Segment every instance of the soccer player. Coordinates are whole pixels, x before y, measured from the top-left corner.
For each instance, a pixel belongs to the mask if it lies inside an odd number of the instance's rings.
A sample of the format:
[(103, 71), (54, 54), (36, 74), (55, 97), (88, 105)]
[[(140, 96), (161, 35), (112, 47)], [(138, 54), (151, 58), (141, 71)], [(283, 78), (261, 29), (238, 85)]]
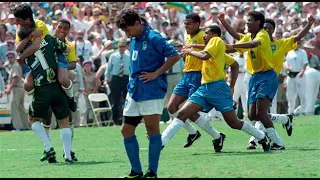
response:
[(248, 91), (249, 117), (251, 121), (255, 120), (256, 121), (260, 120), (265, 127), (266, 127), (266, 131), (273, 143), (279, 144), (283, 143), (280, 137), (276, 131), (270, 118), (267, 113), (269, 108), (269, 106), (276, 93), (278, 85), (278, 78), (276, 72), (274, 71), (275, 63), (272, 55), (271, 42), (268, 33), (263, 29), (265, 20), (264, 16), (261, 12), (253, 11), (249, 12), (247, 25), (248, 29), (248, 33), (235, 44), (227, 44), (226, 47), (227, 51), (232, 51), (236, 50), (242, 53), (248, 51), (247, 64), (248, 72), (253, 75), (250, 79)]
[[(71, 70), (75, 69), (77, 60), (77, 58), (74, 44), (68, 41), (66, 38), (68, 36), (71, 26), (70, 22), (69, 21), (65, 19), (60, 19), (62, 20), (59, 20), (57, 25), (55, 29), (55, 33), (54, 37), (58, 37), (61, 42), (66, 43), (69, 48), (70, 48), (70, 52), (68, 53), (63, 53), (66, 58), (62, 57), (63, 58), (58, 58), (58, 76), (59, 78), (59, 73), (66, 74), (68, 78), (69, 76), (67, 70)], [(45, 127), (46, 133), (50, 141), (51, 127), (51, 125), (52, 109), (49, 109), (49, 118), (47, 119), (43, 119), (43, 123), (41, 124)], [(73, 141), (74, 133), (74, 124), (71, 112), (70, 111), (69, 118), (69, 125), (71, 129), (72, 133), (72, 139)], [(71, 151), (71, 156), (73, 161), (78, 161), (73, 151)], [(69, 71), (70, 74), (73, 71)], [(65, 156), (65, 153), (62, 155)]]
[[(124, 110), (124, 122), (121, 131), (124, 138), (124, 144), (131, 166), (131, 172), (125, 177), (130, 178), (153, 178), (157, 177), (158, 164), (162, 145), (159, 124), (164, 104), (164, 98), (167, 88), (167, 84), (165, 72), (171, 68), (181, 57), (173, 46), (169, 44), (161, 35), (153, 30), (143, 18), (142, 20), (137, 12), (132, 9), (123, 9), (115, 18), (116, 25), (124, 31), (127, 36), (131, 37), (130, 48), (130, 72), (128, 88)], [(143, 175), (142, 169), (139, 156), (139, 147), (135, 132), (136, 127), (140, 122), (143, 117), (149, 138), (149, 160), (148, 171)], [(167, 61), (164, 60), (167, 56)]]
[[(296, 42), (300, 41), (308, 32), (315, 20), (315, 18), (311, 15), (308, 19), (308, 23), (297, 35), (287, 38), (283, 38), (276, 40), (274, 40), (272, 35), (276, 27), (275, 22), (271, 19), (266, 19), (264, 25), (264, 29), (268, 34), (271, 40), (271, 47), (275, 65), (274, 68), (275, 71), (278, 75), (280, 73), (283, 65), (285, 54), (291, 50), (295, 49), (296, 45)], [(269, 118), (274, 122), (283, 124), (287, 132), (288, 136), (291, 136), (293, 130), (292, 125), (293, 116), (290, 114), (286, 115), (278, 114), (268, 114)], [(238, 33), (229, 25), (224, 21), (224, 13), (220, 13), (218, 16), (219, 19), (226, 28), (229, 33), (237, 40), (239, 40), (244, 36)], [(280, 144), (273, 143), (270, 150), (281, 150), (285, 149), (284, 144), (280, 140)], [(255, 149), (256, 145), (256, 141), (254, 137), (251, 137), (247, 149)], [(264, 130), (264, 128), (260, 121), (257, 121), (255, 126), (261, 130)]]
[[(15, 8), (13, 13), (16, 19), (16, 23), (22, 26), (26, 26), (35, 28), (37, 30), (36, 33), (42, 33), (41, 40), (47, 35), (50, 34), (44, 22), (40, 20), (33, 20), (33, 13), (31, 7), (27, 4), (18, 4)], [(64, 54), (57, 53), (58, 58), (59, 62), (58, 75), (58, 80), (62, 86), (63, 89), (66, 93), (69, 98), (68, 101), (70, 109), (74, 112), (77, 108), (73, 95), (72, 82), (68, 77), (68, 73), (66, 69), (67, 63), (62, 61), (65, 61), (65, 57), (60, 57)], [(24, 87), (28, 94), (31, 95), (34, 93), (34, 84), (32, 84), (34, 76), (33, 78), (30, 73), (28, 73), (25, 79)], [(41, 44), (35, 44), (38, 46), (33, 46), (28, 48), (24, 50), (28, 55), (35, 54), (38, 59), (43, 59), (43, 54), (39, 51), (37, 47), (41, 46)], [(31, 39), (28, 38), (24, 39), (22, 42), (18, 35), (16, 37), (16, 50), (19, 54)], [(35, 36), (35, 34), (32, 35)]]
[[(71, 152), (71, 131), (69, 127), (69, 121), (68, 117), (69, 113), (68, 100), (57, 80), (57, 72), (58, 66), (57, 66), (55, 54), (57, 50), (64, 52), (68, 47), (56, 38), (51, 37), (50, 35), (47, 35), (41, 40), (40, 36), (35, 36), (30, 47), (41, 42), (40, 49), (43, 53), (45, 63), (41, 62), (41, 60), (37, 59), (35, 55), (28, 55), (29, 52), (24, 51), (16, 58), (19, 59), (27, 64), (31, 70), (32, 76), (34, 77), (35, 91), (32, 102), (29, 107), (29, 121), (34, 132), (42, 142), (45, 148), (44, 155), (40, 160), (43, 161), (48, 160), (53, 157), (55, 157), (55, 152), (47, 136), (44, 128), (40, 123), (40, 119), (48, 119), (48, 109), (50, 105), (58, 120), (59, 125), (61, 128), (61, 137), (65, 151), (66, 153), (65, 163), (72, 163)], [(33, 28), (26, 26), (19, 26), (17, 33), (17, 36), (22, 40), (27, 39), (31, 39)]]
[(201, 128), (201, 124), (208, 124), (208, 121), (198, 114), (199, 111), (208, 112), (214, 108), (222, 113), (225, 120), (230, 127), (234, 129), (238, 129), (243, 131), (258, 138), (263, 147), (264, 151), (269, 151), (269, 141), (267, 135), (263, 132), (255, 128), (249, 123), (245, 121), (239, 121), (236, 116), (233, 106), (233, 102), (232, 98), (233, 88), (231, 90), (225, 80), (226, 73), (225, 70), (225, 64), (230, 65), (234, 64), (238, 68), (233, 68), (232, 72), (231, 83), (234, 86), (238, 73), (239, 66), (234, 60), (233, 58), (226, 58), (225, 49), (226, 47), (224, 41), (220, 38), (221, 34), (221, 30), (219, 26), (213, 25), (205, 29), (205, 34), (204, 38), (206, 46), (203, 51), (198, 52), (188, 48), (183, 49), (183, 53), (197, 57), (199, 59), (204, 60), (201, 72), (202, 74), (201, 85), (188, 99), (188, 100), (178, 112), (177, 117), (168, 126), (165, 131), (171, 131), (170, 138), (174, 136), (182, 127), (188, 117), (192, 120), (196, 119), (195, 121)]
[[(183, 70), (184, 74), (182, 78), (178, 84), (175, 88), (170, 98), (168, 105), (168, 110), (172, 117), (175, 118), (180, 105), (186, 101), (198, 88), (201, 84), (201, 77), (202, 60), (190, 55), (186, 55), (185, 60), (185, 69)], [(187, 15), (184, 22), (187, 34), (186, 46), (193, 48), (197, 51), (204, 49), (204, 42), (203, 38), (204, 34), (204, 31), (200, 29), (200, 16), (194, 13), (192, 13)], [(199, 131), (187, 120), (184, 125), (184, 127), (189, 133), (186, 144), (183, 146), (186, 148), (191, 146), (195, 140), (197, 140), (201, 135)], [(213, 138), (213, 145), (216, 146), (222, 141), (224, 140), (224, 134), (221, 133), (214, 129), (210, 125)], [(169, 140), (169, 135), (167, 130), (162, 133), (162, 145), (165, 146)]]

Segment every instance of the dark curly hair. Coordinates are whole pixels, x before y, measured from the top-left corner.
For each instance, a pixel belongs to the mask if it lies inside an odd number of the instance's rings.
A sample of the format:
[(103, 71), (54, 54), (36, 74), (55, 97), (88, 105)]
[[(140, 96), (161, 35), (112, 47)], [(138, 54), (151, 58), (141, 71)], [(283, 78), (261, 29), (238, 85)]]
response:
[(253, 17), (255, 21), (260, 20), (259, 28), (260, 26), (261, 30), (264, 26), (265, 21), (265, 17), (263, 13), (256, 11), (252, 11), (248, 13), (248, 15)]
[(142, 20), (138, 13), (135, 10), (128, 8), (121, 10), (120, 14), (118, 14), (115, 18), (115, 22), (118, 28), (124, 29), (128, 26), (133, 26), (137, 20), (138, 21), (141, 22)]
[(24, 20), (26, 20), (28, 17), (32, 22), (33, 18), (33, 12), (31, 8), (28, 4), (24, 3), (20, 4), (14, 7), (13, 12), (13, 13), (16, 18), (20, 18)]
[(273, 31), (274, 29), (275, 31), (276, 25), (273, 19), (271, 19), (267, 18), (266, 20), (265, 18), (265, 23), (270, 23), (273, 27)]
[(191, 13), (189, 14), (184, 18), (186, 19), (190, 19), (196, 23), (200, 23), (201, 21), (201, 19), (199, 15), (195, 13)]

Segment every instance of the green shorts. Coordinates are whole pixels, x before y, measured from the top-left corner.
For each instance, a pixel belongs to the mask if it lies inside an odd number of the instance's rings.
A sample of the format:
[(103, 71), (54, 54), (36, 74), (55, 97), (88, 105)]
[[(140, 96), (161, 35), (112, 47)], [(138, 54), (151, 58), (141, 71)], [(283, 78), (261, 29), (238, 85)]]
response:
[(35, 91), (34, 96), (31, 103), (29, 107), (29, 116), (37, 118), (48, 119), (48, 110), (51, 105), (51, 107), (53, 112), (57, 120), (61, 120), (69, 116), (70, 112), (68, 103), (68, 99), (60, 84), (56, 82), (57, 83), (52, 83), (48, 84), (38, 87), (35, 88)]

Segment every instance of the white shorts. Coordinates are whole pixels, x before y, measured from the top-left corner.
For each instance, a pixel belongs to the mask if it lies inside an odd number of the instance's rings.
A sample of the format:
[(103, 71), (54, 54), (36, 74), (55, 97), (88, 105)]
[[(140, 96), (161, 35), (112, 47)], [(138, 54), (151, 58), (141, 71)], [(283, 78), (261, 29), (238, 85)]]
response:
[(126, 98), (125, 102), (125, 106), (123, 111), (123, 115), (126, 116), (142, 116), (147, 115), (162, 114), (164, 106), (164, 99), (159, 99), (149, 100), (138, 102), (137, 102), (130, 97), (128, 92)]

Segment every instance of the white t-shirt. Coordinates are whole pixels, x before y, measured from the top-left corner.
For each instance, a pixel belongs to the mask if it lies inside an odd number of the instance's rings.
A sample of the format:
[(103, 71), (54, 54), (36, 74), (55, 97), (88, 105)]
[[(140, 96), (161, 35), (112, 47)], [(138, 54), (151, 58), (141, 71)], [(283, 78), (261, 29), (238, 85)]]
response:
[(76, 52), (77, 56), (83, 56), (84, 60), (92, 60), (91, 55), (92, 57), (92, 46), (90, 42), (91, 41), (85, 40), (83, 41), (85, 42), (82, 42), (76, 41), (76, 45), (75, 43), (76, 48)]
[(289, 71), (294, 72), (299, 72), (303, 69), (303, 65), (306, 64), (308, 64), (308, 59), (306, 51), (302, 49), (297, 49), (299, 50), (292, 50), (287, 53), (286, 60), (286, 64), (292, 69)]

